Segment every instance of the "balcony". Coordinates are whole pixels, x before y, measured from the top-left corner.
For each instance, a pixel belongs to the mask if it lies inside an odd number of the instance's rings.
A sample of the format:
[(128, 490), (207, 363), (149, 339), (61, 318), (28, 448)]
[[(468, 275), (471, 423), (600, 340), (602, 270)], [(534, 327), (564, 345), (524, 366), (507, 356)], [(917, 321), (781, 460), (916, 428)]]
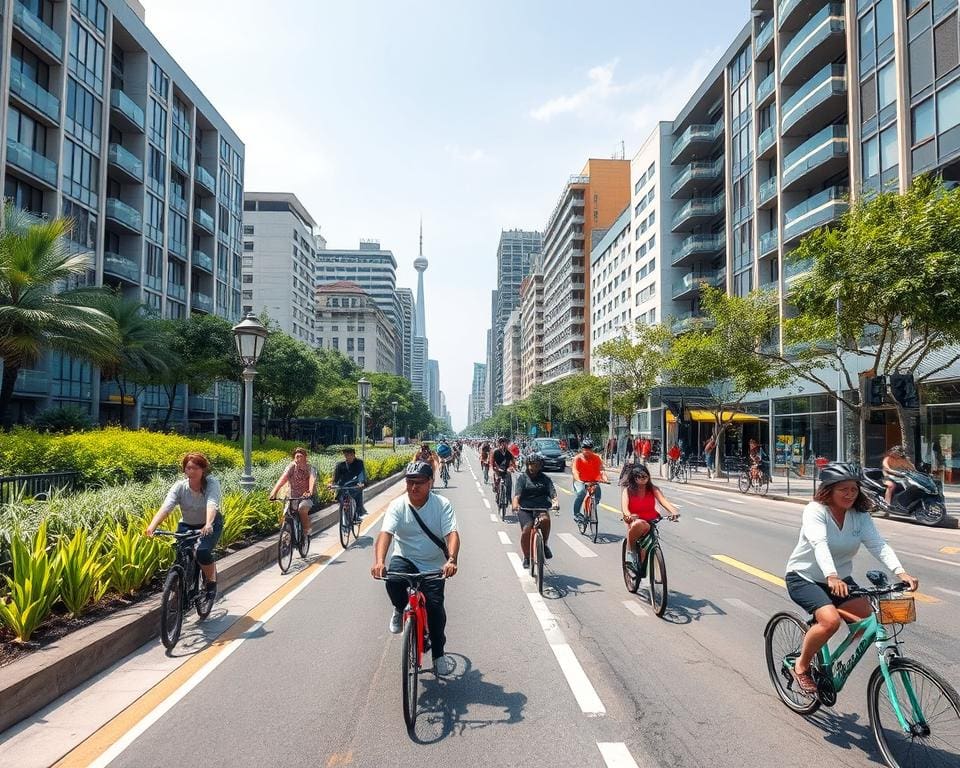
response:
[(760, 108), (766, 105), (767, 101), (775, 94), (776, 78), (775, 73), (771, 72), (758, 83), (756, 90), (756, 95), (755, 99), (756, 107)]
[(710, 186), (722, 177), (724, 169), (724, 159), (722, 155), (715, 162), (695, 161), (685, 166), (676, 180), (671, 186), (670, 195), (675, 198), (689, 193), (690, 189), (698, 185), (705, 186)]
[(186, 175), (189, 175), (190, 169), (190, 162), (188, 157), (175, 151), (171, 151), (171, 160), (174, 165)]
[(772, 230), (762, 234), (759, 239), (759, 254), (761, 257), (777, 250), (778, 244), (778, 233), (776, 229)]
[(774, 34), (774, 25), (771, 17), (765, 24), (757, 30), (754, 48), (754, 55), (756, 59), (767, 58), (764, 54), (766, 54), (773, 40)]
[(692, 235), (684, 239), (679, 247), (672, 252), (672, 266), (679, 267), (684, 266), (701, 259), (714, 256), (726, 246), (725, 234), (700, 234)]
[(142, 161), (133, 154), (120, 145), (115, 143), (110, 143), (108, 151), (108, 162), (110, 166), (120, 171), (122, 175), (128, 180), (142, 183), (144, 171)]
[(119, 89), (111, 89), (110, 104), (112, 113), (119, 118), (118, 122), (124, 127), (131, 128), (143, 133), (145, 129), (145, 115), (143, 109), (132, 100), (129, 96)]
[(19, 29), (29, 38), (40, 46), (46, 54), (54, 59), (57, 64), (61, 63), (63, 58), (63, 40), (55, 31), (18, 0), (14, 2), (13, 19), (14, 25)]
[(801, 186), (809, 188), (818, 186), (828, 179), (848, 168), (848, 142), (846, 125), (831, 125), (816, 134), (783, 158), (783, 190)]
[(105, 275), (107, 274), (124, 279), (136, 285), (140, 285), (140, 266), (137, 262), (119, 255), (120, 254), (108, 251), (104, 253), (103, 270)]
[(194, 310), (209, 313), (213, 312), (213, 298), (209, 295), (197, 291), (193, 291), (191, 297), (191, 308)]
[(786, 31), (795, 30), (802, 26), (809, 17), (823, 6), (823, 0), (779, 0), (778, 7), (778, 20), (780, 31)]
[(198, 164), (195, 168), (195, 172), (194, 177), (197, 184), (205, 188), (212, 194), (216, 195), (216, 181), (214, 176), (206, 169)]
[(28, 76), (17, 70), (10, 70), (10, 91), (21, 101), (43, 118), (45, 122), (49, 122), (55, 125), (59, 125), (60, 115), (60, 100)]
[(180, 284), (168, 281), (167, 286), (167, 296), (170, 298), (181, 301), (185, 300), (186, 293), (186, 289), (185, 285)]
[(850, 191), (845, 187), (833, 186), (811, 197), (804, 202), (787, 211), (784, 216), (784, 241), (785, 245), (808, 232), (834, 220), (847, 210), (848, 206), (847, 197)]
[(721, 285), (725, 280), (726, 273), (724, 268), (719, 270), (699, 272), (691, 271), (678, 280), (674, 281), (672, 288), (672, 298), (676, 300), (693, 297), (699, 292), (701, 284), (705, 283), (712, 286)]
[(788, 259), (784, 265), (784, 279), (786, 283), (790, 283), (809, 272), (813, 267), (813, 258), (805, 259)]
[(762, 208), (771, 207), (776, 201), (778, 176), (773, 176), (759, 184), (757, 203), (757, 208)]
[(758, 287), (758, 290), (766, 292), (772, 292), (779, 293), (779, 280), (776, 278), (774, 278), (765, 282), (761, 282)]
[(768, 159), (776, 154), (776, 135), (775, 128), (771, 126), (760, 133), (757, 140), (757, 160)]
[(685, 333), (697, 329), (707, 329), (711, 328), (716, 324), (713, 319), (692, 311), (686, 311), (675, 316), (671, 324), (672, 333), (678, 334)]
[(192, 262), (193, 266), (213, 274), (213, 258), (201, 250), (194, 250), (192, 256)]
[(194, 224), (205, 230), (213, 235), (215, 226), (213, 216), (202, 209), (198, 208), (194, 210)]
[(188, 209), (188, 205), (186, 200), (173, 191), (172, 190), (169, 199), (169, 204), (170, 208), (185, 215), (187, 214)]
[(675, 142), (672, 149), (671, 163), (678, 164), (686, 162), (698, 155), (704, 155), (708, 154), (713, 145), (723, 134), (723, 122), (720, 120), (711, 125), (695, 124), (688, 127)]
[(53, 187), (57, 187), (58, 165), (39, 153), (8, 137), (7, 142), (7, 162), (25, 172)]
[[(191, 395), (188, 401), (190, 414), (193, 415), (200, 412), (213, 414), (214, 408), (214, 399), (212, 395)], [(221, 413), (220, 415), (225, 415)]]
[(13, 392), (15, 396), (30, 396), (47, 397), (50, 392), (50, 376), (47, 370), (20, 369), (16, 380), (14, 386)]
[(844, 9), (842, 4), (830, 4), (825, 6), (804, 25), (781, 51), (780, 68), (780, 78), (785, 83), (803, 82), (818, 69), (824, 61), (835, 61), (845, 50), (845, 32)]
[(807, 135), (825, 125), (834, 121), (847, 111), (847, 89), (844, 65), (828, 65), (812, 76), (809, 81), (783, 102), (781, 118), (782, 131), (785, 136)]
[(106, 202), (105, 215), (107, 221), (117, 223), (123, 228), (134, 234), (140, 234), (142, 230), (142, 218), (141, 213), (129, 205), (115, 198), (107, 198)]
[(699, 223), (703, 223), (721, 214), (724, 209), (724, 196), (722, 192), (715, 197), (707, 198), (694, 198), (686, 202), (677, 212), (674, 216), (671, 223), (671, 230), (675, 232), (687, 227), (691, 227)]

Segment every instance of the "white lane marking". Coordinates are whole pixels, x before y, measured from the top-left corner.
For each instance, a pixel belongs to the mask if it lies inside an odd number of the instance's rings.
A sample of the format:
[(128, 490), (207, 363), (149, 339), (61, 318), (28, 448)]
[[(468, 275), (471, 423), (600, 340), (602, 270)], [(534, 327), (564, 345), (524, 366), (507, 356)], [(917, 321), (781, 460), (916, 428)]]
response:
[(527, 592), (527, 597), (546, 637), (548, 641), (551, 645), (565, 645), (566, 641), (558, 622), (549, 609), (542, 597), (537, 591)]
[(682, 487), (675, 487), (675, 490), (684, 492), (690, 495), (697, 496), (705, 496), (706, 494), (701, 492), (693, 491), (681, 486)]
[(512, 544), (508, 535), (505, 531), (498, 531), (498, 536), (502, 544), (508, 545)]
[(713, 511), (744, 519), (751, 520), (763, 519), (764, 518), (759, 518), (720, 508), (714, 508)]
[(937, 590), (953, 596), (960, 597), (960, 591), (957, 591), (941, 587), (935, 587)]
[(493, 522), (497, 522), (500, 520), (499, 519), (498, 515), (491, 513), (490, 516), (490, 520)]
[(648, 615), (644, 609), (639, 604), (634, 601), (629, 600), (625, 600), (621, 602), (630, 612), (639, 617), (647, 617)]
[(597, 744), (607, 768), (640, 768), (635, 761), (624, 743), (602, 743), (598, 742)]
[(741, 504), (746, 504), (746, 501), (739, 499), (731, 497), (732, 498), (724, 498), (724, 501), (727, 502)]
[(557, 535), (565, 543), (578, 555), (583, 558), (598, 557), (597, 553), (592, 550), (576, 538), (573, 534), (567, 533), (561, 533)]
[(483, 501), (483, 502), (487, 509), (491, 509), (491, 504), (489, 500), (485, 497), (484, 496)]
[(719, 526), (720, 524), (713, 521), (708, 520), (698, 517), (693, 518), (698, 521), (706, 524), (715, 526)]
[(551, 648), (583, 713), (596, 716), (605, 714), (605, 708), (570, 646), (565, 644), (551, 644)]
[(760, 618), (765, 619), (769, 618), (769, 616), (758, 609), (739, 599), (733, 598), (724, 598), (724, 602), (747, 612)]
[(960, 562), (951, 561), (943, 559), (906, 551), (902, 550), (898, 550), (903, 554), (908, 555), (911, 557), (916, 557), (930, 561), (950, 565), (956, 567), (960, 567)]

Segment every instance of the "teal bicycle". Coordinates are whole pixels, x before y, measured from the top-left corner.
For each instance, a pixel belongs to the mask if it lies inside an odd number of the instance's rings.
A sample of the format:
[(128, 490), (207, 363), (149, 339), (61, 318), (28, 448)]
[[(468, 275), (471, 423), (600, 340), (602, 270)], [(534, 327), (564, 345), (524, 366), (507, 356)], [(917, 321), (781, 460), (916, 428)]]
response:
[(917, 620), (913, 597), (896, 596), (906, 588), (905, 584), (888, 585), (886, 575), (880, 571), (867, 571), (867, 577), (874, 588), (850, 589), (850, 597), (867, 597), (873, 610), (867, 618), (848, 624), (849, 634), (833, 653), (825, 645), (813, 660), (811, 674), (819, 689), (814, 697), (803, 693), (795, 682), (792, 672), (795, 661), (799, 657), (804, 637), (812, 622), (789, 612), (778, 613), (771, 618), (764, 631), (766, 660), (769, 674), (779, 697), (788, 708), (802, 715), (812, 714), (822, 706), (833, 706), (851, 673), (873, 644), (880, 662), (870, 677), (867, 688), (868, 708), (872, 731), (883, 758), (891, 768), (925, 768), (960, 765), (960, 696), (945, 679), (919, 662), (902, 656), (898, 636), (904, 625)]

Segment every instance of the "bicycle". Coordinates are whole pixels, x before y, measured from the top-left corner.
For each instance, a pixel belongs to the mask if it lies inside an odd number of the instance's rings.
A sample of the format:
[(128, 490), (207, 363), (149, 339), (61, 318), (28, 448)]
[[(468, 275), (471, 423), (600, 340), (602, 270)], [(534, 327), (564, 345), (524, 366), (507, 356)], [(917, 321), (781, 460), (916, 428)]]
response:
[(666, 610), (668, 602), (667, 574), (659, 534), (658, 525), (664, 518), (660, 516), (653, 520), (649, 521), (650, 529), (646, 535), (636, 541), (632, 552), (628, 552), (628, 538), (624, 537), (622, 547), (622, 567), (624, 582), (628, 591), (634, 594), (638, 591), (641, 580), (647, 575), (649, 579), (649, 601), (656, 615), (661, 618)]
[(534, 521), (530, 531), (530, 575), (536, 580), (539, 593), (543, 595), (544, 564), (545, 560), (545, 543), (541, 529), (542, 522), (541, 515), (549, 515), (550, 510), (521, 508), (521, 510), (530, 513), (534, 516)]
[(679, 459), (670, 459), (668, 463), (668, 480), (673, 481), (675, 480), (682, 484), (686, 484), (689, 479), (689, 469), (688, 464), (684, 458)]
[(461, 455), (459, 451), (454, 453), (454, 457), (453, 462), (455, 471), (459, 472), (461, 468)]
[(482, 461), (483, 482), (485, 485), (489, 483), (489, 466), (486, 461)]
[(441, 465), (440, 472), (440, 476), (443, 482), (443, 487), (447, 489), (450, 477), (448, 461), (441, 459), (440, 463)]
[(441, 571), (435, 571), (416, 573), (392, 572), (388, 571), (382, 580), (394, 580), (407, 582), (408, 603), (403, 613), (401, 643), (401, 655), (403, 715), (407, 729), (413, 729), (417, 718), (418, 680), (422, 665), (423, 654), (427, 646), (427, 632), (426, 599), (420, 588), (421, 582), (445, 578)]
[(308, 496), (287, 498), (285, 502), (283, 520), (278, 540), (277, 560), (281, 573), (287, 573), (291, 565), (294, 545), (298, 550), (301, 558), (306, 558), (309, 552), (311, 540), (309, 536), (305, 535), (297, 506), (303, 501), (312, 499)]
[(770, 477), (765, 470), (759, 467), (749, 467), (742, 470), (738, 478), (738, 488), (740, 492), (746, 494), (753, 488), (756, 494), (765, 496), (768, 493)]
[(817, 684), (817, 693), (811, 696), (798, 689), (792, 672), (806, 633), (813, 620), (805, 620), (790, 612), (779, 612), (772, 617), (764, 630), (766, 659), (769, 675), (779, 697), (788, 708), (801, 715), (810, 715), (822, 706), (833, 706), (853, 670), (872, 644), (876, 647), (879, 664), (871, 675), (867, 686), (868, 710), (873, 734), (883, 758), (891, 768), (927, 767), (935, 765), (957, 765), (960, 758), (960, 695), (938, 674), (919, 662), (901, 655), (898, 636), (903, 626), (917, 620), (913, 596), (890, 598), (907, 587), (903, 582), (889, 587), (886, 575), (880, 571), (868, 571), (866, 575), (874, 588), (850, 589), (849, 597), (867, 597), (873, 610), (867, 618), (848, 624), (848, 635), (834, 652), (826, 644), (812, 661), (811, 674)]
[(358, 489), (357, 484), (338, 485), (329, 486), (339, 494), (339, 534), (341, 543), (344, 548), (348, 547), (351, 531), (355, 541), (359, 536), (361, 524), (361, 519), (358, 514), (356, 501), (351, 493), (343, 492)]
[(589, 527), (593, 543), (597, 543), (599, 534), (598, 518), (599, 514), (598, 504), (594, 496), (599, 484), (598, 482), (592, 482), (580, 483), (580, 488), (577, 487), (578, 481), (574, 483), (574, 489), (578, 494), (581, 488), (585, 488), (587, 492), (584, 498), (580, 517), (577, 523), (581, 534), (585, 536)]
[(175, 558), (166, 575), (161, 600), (161, 641), (167, 650), (172, 650), (178, 641), (182, 630), (183, 618), (191, 604), (196, 608), (199, 622), (205, 620), (209, 615), (216, 598), (216, 593), (208, 597), (199, 564), (196, 558), (196, 549), (202, 534), (198, 531), (180, 533), (158, 529), (154, 535), (170, 537), (175, 539)]
[(505, 520), (506, 510), (510, 502), (509, 497), (509, 492), (507, 489), (508, 475), (508, 471), (504, 471), (502, 474), (498, 473), (496, 479), (496, 502), (499, 512), (501, 520)]

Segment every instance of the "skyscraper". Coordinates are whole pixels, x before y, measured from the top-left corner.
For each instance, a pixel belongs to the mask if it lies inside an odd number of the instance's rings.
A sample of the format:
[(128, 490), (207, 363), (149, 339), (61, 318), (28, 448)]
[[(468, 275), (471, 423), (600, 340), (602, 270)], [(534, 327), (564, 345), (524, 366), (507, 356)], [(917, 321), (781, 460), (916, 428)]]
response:
[(429, 359), (427, 368), (428, 372), (428, 388), (429, 396), (428, 403), (431, 413), (438, 417), (442, 417), (442, 413), (440, 407), (440, 375), (439, 362), (434, 359)]
[(398, 358), (399, 365), (397, 373), (410, 381), (412, 374), (411, 370), (413, 345), (414, 308), (415, 304), (412, 290), (404, 287), (399, 287), (396, 291), (399, 304), (402, 329), (399, 339), (402, 356)]
[(476, 423), (482, 420), (485, 416), (484, 410), (485, 406), (485, 395), (487, 375), (485, 363), (474, 363), (473, 368), (473, 376), (470, 399), (469, 398), (470, 411), (468, 414), (468, 419), (470, 424)]
[(420, 223), (419, 254), (413, 265), (418, 274), (417, 295), (414, 310), (413, 351), (411, 365), (411, 379), (413, 390), (419, 392), (429, 404), (430, 400), (429, 383), (427, 366), (428, 354), (428, 344), (426, 336), (424, 285), (423, 274), (428, 266), (428, 261), (423, 255), (422, 222)]

